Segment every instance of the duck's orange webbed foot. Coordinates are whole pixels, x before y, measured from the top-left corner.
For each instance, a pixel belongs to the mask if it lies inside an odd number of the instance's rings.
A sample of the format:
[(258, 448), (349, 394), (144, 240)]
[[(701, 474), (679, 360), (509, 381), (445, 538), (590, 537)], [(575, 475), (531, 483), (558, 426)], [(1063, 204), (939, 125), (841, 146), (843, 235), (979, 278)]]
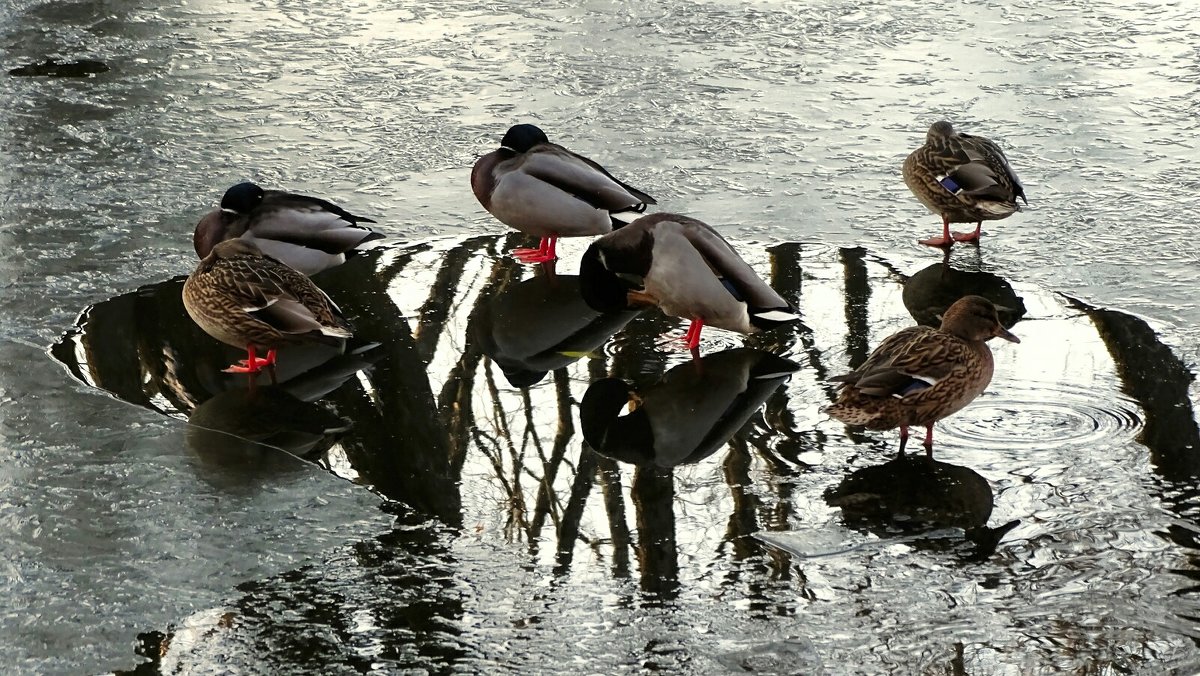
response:
[(556, 250), (556, 237), (547, 237), (542, 239), (538, 248), (534, 249), (526, 248), (519, 248), (511, 251), (512, 256), (523, 263), (530, 264), (551, 262), (557, 259)]

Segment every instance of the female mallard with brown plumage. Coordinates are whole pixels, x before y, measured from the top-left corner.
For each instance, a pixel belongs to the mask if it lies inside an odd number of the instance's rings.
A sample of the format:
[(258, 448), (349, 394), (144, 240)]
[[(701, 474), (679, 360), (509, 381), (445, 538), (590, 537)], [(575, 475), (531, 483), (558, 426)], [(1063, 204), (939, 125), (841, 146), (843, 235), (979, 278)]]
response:
[(899, 427), (901, 432), (900, 454), (904, 452), (910, 425), (923, 425), (927, 429), (924, 445), (928, 455), (932, 457), (933, 424), (963, 408), (985, 390), (993, 375), (994, 361), (986, 340), (996, 336), (1015, 343), (1020, 340), (1003, 327), (991, 302), (980, 296), (965, 296), (951, 305), (944, 314), (940, 328), (917, 326), (906, 328), (885, 339), (858, 369), (831, 379), (844, 383), (836, 402), (824, 410), (831, 416), (847, 424), (864, 426), (868, 429), (883, 430)]
[[(1017, 198), (1027, 203), (1023, 188), (1003, 152), (994, 142), (982, 137), (956, 132), (950, 122), (940, 120), (929, 128), (925, 144), (911, 153), (903, 163), (903, 177), (910, 190), (930, 210), (943, 218), (943, 236), (921, 240), (922, 244), (941, 247), (952, 245), (954, 241), (979, 241), (982, 221), (1002, 219), (1019, 210)], [(975, 232), (950, 234), (949, 224), (977, 222)]]
[[(217, 243), (188, 278), (183, 289), (183, 301), (188, 314), (206, 332), (223, 343), (247, 349), (247, 359), (228, 368), (227, 372), (254, 373), (275, 363), (276, 349), (286, 344), (307, 343), (323, 343), (337, 345), (351, 336), (350, 328), (337, 307), (322, 290), (301, 273), (264, 254), (253, 242), (238, 238)], [(268, 349), (266, 359), (257, 358), (255, 351)]]

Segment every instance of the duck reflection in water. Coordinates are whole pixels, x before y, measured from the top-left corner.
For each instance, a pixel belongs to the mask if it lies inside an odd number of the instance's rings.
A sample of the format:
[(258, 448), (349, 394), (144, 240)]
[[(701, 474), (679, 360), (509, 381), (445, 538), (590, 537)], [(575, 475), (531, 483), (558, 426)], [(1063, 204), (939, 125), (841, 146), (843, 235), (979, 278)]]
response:
[(735, 434), (789, 376), (799, 368), (794, 362), (761, 350), (749, 348), (735, 348), (677, 365), (655, 383), (635, 387), (620, 378), (604, 378), (591, 383), (580, 404), (581, 428), (586, 441), (597, 452), (623, 462), (667, 468), (682, 464), (699, 462), (717, 450)]
[(1002, 326), (993, 303), (981, 296), (966, 296), (953, 304), (946, 312), (938, 329), (920, 326), (906, 328), (886, 338), (859, 368), (830, 380), (844, 383), (834, 404), (824, 409), (829, 415), (849, 425), (861, 425), (873, 430), (884, 430), (899, 427), (901, 435), (900, 454), (904, 453), (910, 425), (926, 426), (924, 445), (928, 456), (932, 457), (933, 423), (962, 409), (986, 389), (993, 375), (994, 361), (986, 340), (996, 336), (1015, 343), (1021, 341)]
[(1026, 309), (1022, 300), (1007, 281), (992, 273), (980, 270), (964, 270), (952, 267), (946, 260), (923, 268), (905, 280), (901, 301), (915, 321), (921, 325), (939, 327), (946, 310), (955, 302), (966, 295), (976, 295), (988, 300), (995, 306), (1001, 324), (1009, 330), (1025, 315)]
[(372, 343), (329, 361), (280, 385), (256, 385), (219, 392), (200, 403), (189, 413), (187, 439), (190, 448), (206, 465), (234, 470), (236, 474), (258, 471), (280, 465), (291, 467), (295, 464), (280, 456), (277, 449), (306, 460), (316, 460), (334, 444), (342, 433), (350, 429), (351, 423), (316, 402), (368, 367), (377, 356)]
[(639, 313), (635, 311), (600, 312), (589, 307), (581, 296), (578, 276), (557, 275), (548, 267), (546, 273), (504, 286), (490, 298), (478, 305), (473, 323), (474, 337), (484, 353), (498, 365), (513, 387), (528, 387), (537, 383), (549, 372), (567, 365), (599, 348)]
[(324, 453), (335, 443), (339, 434), (349, 429), (351, 424), (322, 406), (299, 399), (282, 386), (266, 385), (222, 392), (197, 406), (190, 416), (186, 439), (193, 452), (207, 464), (240, 471), (261, 469), (278, 463), (280, 459), (277, 449), (299, 458), (312, 459)]
[[(910, 455), (897, 457), (885, 463), (856, 470), (825, 492), (825, 499), (831, 506), (840, 507), (846, 526), (868, 531), (885, 538), (903, 534), (917, 534), (945, 528), (958, 528), (964, 531), (966, 540), (973, 543), (971, 558), (983, 559), (992, 554), (1002, 537), (1021, 522), (1014, 520), (994, 528), (986, 526), (993, 509), (994, 496), (988, 480), (969, 468), (937, 461), (931, 458)], [(913, 541), (935, 548), (945, 542), (944, 538), (924, 538)]]

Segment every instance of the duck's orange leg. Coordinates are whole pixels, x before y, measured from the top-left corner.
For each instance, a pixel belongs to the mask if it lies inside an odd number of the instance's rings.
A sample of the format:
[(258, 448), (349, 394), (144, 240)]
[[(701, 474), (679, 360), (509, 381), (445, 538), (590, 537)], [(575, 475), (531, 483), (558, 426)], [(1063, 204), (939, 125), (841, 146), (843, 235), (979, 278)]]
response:
[(905, 450), (909, 435), (907, 425), (900, 425), (900, 443), (898, 456), (902, 456), (905, 454)]
[(927, 457), (932, 459), (933, 455), (933, 423), (926, 425), (927, 429), (923, 445), (925, 449)]
[(541, 238), (538, 249), (520, 248), (510, 251), (513, 257), (524, 263), (542, 263), (557, 260), (556, 249), (557, 236), (552, 236)]
[(955, 239), (951, 234), (949, 228), (949, 220), (948, 216), (943, 215), (943, 233), (941, 237), (935, 237), (923, 240), (919, 240), (921, 244), (934, 247), (949, 247), (954, 243)]
[(683, 338), (688, 349), (692, 351), (698, 350), (701, 334), (704, 324), (702, 319), (697, 318), (692, 320), (686, 333)]
[(976, 228), (973, 232), (955, 233), (951, 234), (955, 242), (969, 242), (978, 243), (981, 235), (981, 231), (982, 221), (979, 221)]
[(253, 374), (258, 373), (264, 366), (275, 366), (276, 350), (272, 349), (269, 350), (265, 359), (257, 359), (255, 347), (252, 343), (246, 346), (247, 354), (247, 359), (241, 360), (236, 364), (230, 366), (223, 371), (229, 373), (242, 373)]

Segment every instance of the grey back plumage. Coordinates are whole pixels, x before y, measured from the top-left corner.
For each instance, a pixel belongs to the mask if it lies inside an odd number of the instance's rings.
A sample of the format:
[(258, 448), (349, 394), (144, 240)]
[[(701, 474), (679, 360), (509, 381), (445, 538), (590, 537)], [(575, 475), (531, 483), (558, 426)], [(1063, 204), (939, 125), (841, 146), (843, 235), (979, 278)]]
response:
[[(706, 324), (747, 334), (797, 319), (794, 308), (754, 272), (726, 240), (708, 225), (696, 219), (676, 214), (656, 213), (642, 218), (594, 242), (587, 252), (581, 270), (581, 284), (587, 287), (599, 267), (608, 275), (610, 284), (620, 283), (633, 290), (644, 292), (667, 314), (687, 319), (702, 319)], [(584, 288), (586, 299), (590, 290)]]
[[(531, 125), (517, 125), (537, 132), (524, 143), (502, 147), (480, 158), (473, 168), (471, 179), (472, 189), (482, 206), (502, 222), (524, 233), (541, 237), (556, 236), (581, 236), (605, 234), (645, 210), (646, 206), (657, 203), (651, 196), (617, 179), (599, 164), (545, 139), (544, 134)], [(505, 140), (513, 135), (511, 129)]]
[(324, 199), (274, 190), (264, 190), (251, 183), (241, 183), (229, 189), (222, 200), (221, 208), (206, 215), (198, 224), (194, 233), (194, 248), (201, 258), (205, 257), (218, 242), (241, 237), (251, 241), (264, 253), (307, 275), (311, 275), (345, 262), (345, 254), (361, 245), (384, 236), (358, 224), (376, 222), (371, 219), (355, 215)]

